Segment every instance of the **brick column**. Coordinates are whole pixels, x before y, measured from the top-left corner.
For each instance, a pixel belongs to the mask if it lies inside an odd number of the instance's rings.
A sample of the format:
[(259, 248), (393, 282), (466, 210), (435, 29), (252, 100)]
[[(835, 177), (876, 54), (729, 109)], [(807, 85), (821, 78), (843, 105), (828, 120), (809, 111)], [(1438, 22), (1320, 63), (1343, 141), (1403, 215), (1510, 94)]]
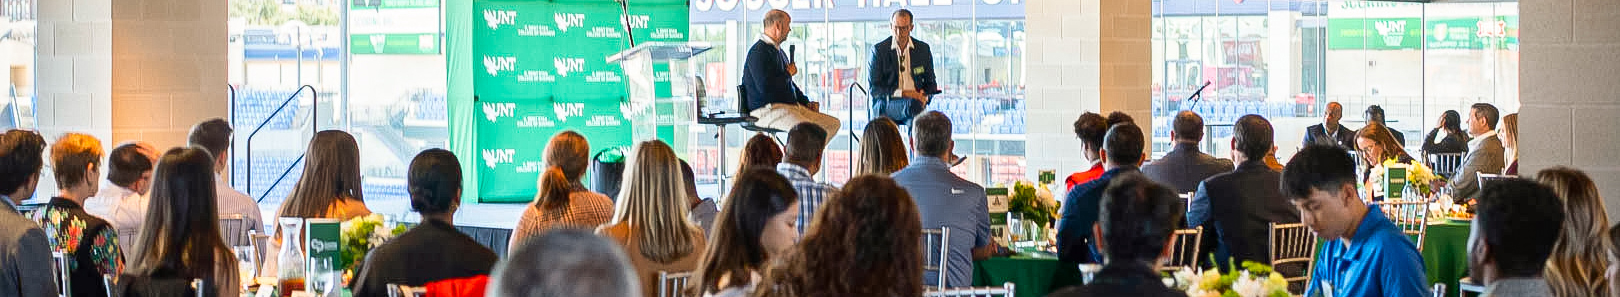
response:
[(1136, 118), (1146, 134), (1152, 136), (1151, 113), (1151, 1), (1076, 0), (1072, 1), (1026, 1), (1027, 48), (1026, 65), (1028, 72), (1027, 87), (1028, 125), (1027, 142), (1028, 178), (1033, 181), (1039, 170), (1057, 170), (1060, 178), (1091, 164), (1079, 152), (1080, 142), (1073, 133), (1072, 124), (1079, 115), (1087, 111), (1103, 113), (1123, 110)]

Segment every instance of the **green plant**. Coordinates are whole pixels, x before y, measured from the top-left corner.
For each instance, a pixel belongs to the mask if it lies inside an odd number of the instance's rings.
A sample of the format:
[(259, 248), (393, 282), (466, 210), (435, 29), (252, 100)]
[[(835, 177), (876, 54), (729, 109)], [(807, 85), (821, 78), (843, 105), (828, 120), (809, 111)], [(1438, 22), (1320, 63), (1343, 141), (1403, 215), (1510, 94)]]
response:
[(1036, 188), (1031, 184), (1024, 182), (1016, 182), (1013, 187), (1012, 196), (1009, 200), (1008, 205), (1010, 212), (1022, 215), (1024, 220), (1030, 221), (1042, 226), (1052, 223), (1056, 215), (1057, 207), (1052, 203), (1038, 196)]

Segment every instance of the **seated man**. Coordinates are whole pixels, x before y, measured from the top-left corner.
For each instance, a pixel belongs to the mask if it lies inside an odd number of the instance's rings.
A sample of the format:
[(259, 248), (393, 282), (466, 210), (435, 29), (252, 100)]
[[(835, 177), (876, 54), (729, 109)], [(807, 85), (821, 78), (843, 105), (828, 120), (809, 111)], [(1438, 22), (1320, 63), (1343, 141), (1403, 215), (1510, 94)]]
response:
[(1200, 151), (1199, 145), (1204, 136), (1204, 119), (1193, 111), (1180, 111), (1173, 121), (1171, 137), (1175, 144), (1172, 150), (1161, 158), (1144, 165), (1141, 169), (1144, 174), (1156, 182), (1166, 185), (1179, 194), (1193, 192), (1203, 180), (1215, 175), (1231, 171), (1234, 165), (1232, 160), (1220, 159)]
[(0, 136), (0, 296), (57, 296), (56, 280), (53, 271), (51, 246), (43, 229), (35, 222), (19, 212), (17, 204), (32, 197), (35, 192), (44, 162), (42, 156), (46, 146), (45, 140), (33, 131), (10, 130)]
[[(966, 287), (972, 285), (973, 261), (989, 258), (998, 249), (994, 244), (991, 232), (986, 192), (982, 186), (964, 179), (952, 173), (946, 161), (954, 145), (951, 120), (938, 111), (928, 111), (918, 117), (913, 126), (913, 141), (917, 153), (908, 166), (892, 175), (896, 183), (907, 191), (916, 201), (923, 228), (934, 229), (948, 226), (951, 230), (949, 242), (951, 253), (947, 257), (949, 263), (945, 287)], [(935, 286), (938, 278), (932, 270), (924, 274), (924, 285)]]
[(1549, 284), (1543, 276), (1543, 272), (1560, 234), (1565, 216), (1562, 201), (1552, 189), (1532, 181), (1521, 179), (1508, 179), (1486, 186), (1478, 201), (1477, 214), (1469, 239), (1469, 265), (1472, 278), (1486, 285), (1484, 297), (1501, 296), (1553, 296)]
[(1179, 210), (1179, 197), (1167, 187), (1156, 183), (1138, 174), (1126, 174), (1114, 179), (1103, 194), (1098, 221), (1094, 226), (1097, 237), (1097, 245), (1107, 259), (1106, 264), (1095, 276), (1091, 283), (1082, 287), (1073, 287), (1054, 293), (1050, 296), (1072, 297), (1093, 296), (1144, 296), (1153, 297), (1188, 296), (1164, 285), (1160, 280), (1159, 266), (1171, 255), (1174, 239), (1173, 233), (1182, 214)]
[(839, 188), (828, 183), (817, 181), (814, 177), (822, 168), (822, 157), (826, 144), (827, 132), (813, 124), (803, 123), (794, 127), (789, 133), (783, 162), (776, 165), (775, 170), (790, 182), (798, 196), (799, 210), (796, 225), (801, 235), (807, 232), (816, 212), (827, 199), (838, 192)]
[(1081, 142), (1081, 153), (1092, 163), (1086, 171), (1074, 173), (1065, 179), (1065, 189), (1072, 189), (1074, 186), (1092, 181), (1105, 172), (1100, 153), (1104, 139), (1109, 127), (1107, 121), (1102, 115), (1090, 112), (1085, 112), (1073, 124), (1074, 132)]
[(1378, 105), (1369, 105), (1365, 112), (1363, 117), (1368, 124), (1376, 123), (1384, 127), (1392, 134), (1396, 141), (1404, 147), (1406, 139), (1403, 133), (1387, 124), (1384, 110)]
[(838, 119), (819, 112), (819, 104), (809, 100), (791, 79), (797, 72), (796, 66), (790, 58), (780, 47), (781, 43), (786, 40), (791, 29), (791, 18), (785, 11), (771, 10), (765, 14), (763, 25), (763, 36), (749, 49), (744, 66), (742, 80), (750, 115), (757, 118), (756, 125), (785, 131), (800, 123), (809, 122), (818, 125), (828, 132), (829, 138), (837, 134), (841, 125)]
[[(1227, 268), (1229, 259), (1239, 264), (1244, 261), (1267, 262), (1270, 258), (1268, 253), (1270, 245), (1266, 240), (1271, 223), (1299, 223), (1299, 214), (1289, 206), (1288, 201), (1276, 187), (1259, 185), (1277, 185), (1280, 180), (1280, 173), (1271, 169), (1262, 160), (1273, 146), (1273, 131), (1269, 121), (1258, 115), (1247, 115), (1238, 119), (1233, 128), (1232, 155), (1239, 164), (1235, 170), (1212, 177), (1201, 183), (1188, 209), (1188, 227), (1204, 226), (1203, 252), (1214, 254), (1215, 267)], [(1305, 271), (1300, 267), (1276, 267), (1284, 271)], [(1199, 261), (1205, 261), (1210, 257), (1200, 256)]]
[(188, 145), (204, 148), (215, 157), (214, 169), (216, 173), (215, 187), (218, 199), (218, 214), (223, 218), (234, 215), (240, 215), (247, 220), (249, 230), (259, 230), (263, 234), (262, 228), (264, 224), (262, 217), (262, 212), (256, 200), (244, 193), (231, 188), (229, 179), (218, 176), (230, 166), (231, 142), (233, 130), (228, 122), (219, 118), (214, 118), (194, 125), (188, 135)]
[(616, 243), (583, 230), (562, 229), (551, 231), (522, 243), (497, 265), (488, 285), (487, 296), (573, 296), (628, 297), (642, 296), (641, 286), (628, 258)]
[(893, 36), (874, 45), (869, 70), (869, 83), (872, 101), (872, 116), (887, 116), (902, 125), (909, 123), (912, 118), (922, 112), (935, 94), (941, 93), (937, 85), (930, 47), (927, 43), (914, 39), (910, 34), (913, 28), (913, 16), (910, 10), (901, 9), (894, 12), (891, 17), (891, 28)]
[(147, 195), (152, 183), (152, 176), (158, 155), (151, 145), (143, 142), (123, 144), (111, 151), (108, 157), (108, 166), (107, 183), (103, 184), (97, 194), (86, 201), (85, 209), (94, 215), (109, 220), (121, 240), (120, 249), (132, 253), (136, 250), (134, 245), (139, 241), (138, 232), (145, 221), (148, 204)]
[(1478, 181), (1478, 173), (1494, 174), (1500, 172), (1505, 166), (1504, 147), (1497, 134), (1497, 126), (1499, 118), (1497, 107), (1483, 102), (1472, 105), (1467, 122), (1467, 129), (1472, 139), (1468, 143), (1469, 148), (1456, 172), (1450, 181), (1454, 191), (1454, 202), (1463, 203), (1479, 196), (1480, 188)]
[(1350, 151), (1355, 150), (1355, 132), (1341, 124), (1343, 106), (1337, 102), (1329, 102), (1323, 112), (1323, 123), (1310, 126), (1307, 129), (1301, 147), (1309, 146), (1314, 144), (1319, 145), (1325, 145), (1338, 146), (1341, 150)]
[(1296, 153), (1287, 164), (1282, 174), (1281, 190), (1300, 213), (1303, 223), (1325, 242), (1319, 250), (1305, 296), (1345, 297), (1350, 296), (1427, 296), (1427, 282), (1424, 263), (1413, 242), (1380, 211), (1367, 206), (1359, 196), (1356, 187), (1356, 163), (1337, 146), (1311, 145)]
[(453, 223), (454, 214), (459, 205), (462, 183), (461, 164), (451, 152), (440, 149), (430, 149), (417, 155), (409, 166), (407, 180), (412, 209), (421, 214), (421, 223), (371, 252), (359, 270), (353, 282), (353, 296), (389, 296), (386, 284), (421, 286), (435, 281), (476, 276), (489, 274), (498, 259), (492, 251), (456, 229)]
[(1101, 262), (1101, 257), (1096, 255), (1091, 225), (1097, 221), (1099, 203), (1106, 188), (1115, 177), (1128, 173), (1139, 173), (1138, 167), (1145, 156), (1143, 152), (1146, 142), (1141, 129), (1133, 124), (1121, 124), (1108, 129), (1101, 153), (1106, 172), (1095, 180), (1075, 186), (1068, 193), (1062, 204), (1062, 215), (1057, 224), (1057, 236), (1056, 240), (1061, 267), (1076, 267), (1072, 264)]

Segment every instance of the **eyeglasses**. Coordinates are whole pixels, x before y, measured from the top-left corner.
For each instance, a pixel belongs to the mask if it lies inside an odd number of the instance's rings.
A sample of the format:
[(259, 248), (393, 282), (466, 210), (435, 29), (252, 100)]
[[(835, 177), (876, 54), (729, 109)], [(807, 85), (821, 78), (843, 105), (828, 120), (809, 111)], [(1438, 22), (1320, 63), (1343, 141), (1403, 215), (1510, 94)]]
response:
[(907, 25), (909, 26), (893, 26), (892, 28), (899, 31), (909, 31), (911, 30), (915, 27), (913, 26)]

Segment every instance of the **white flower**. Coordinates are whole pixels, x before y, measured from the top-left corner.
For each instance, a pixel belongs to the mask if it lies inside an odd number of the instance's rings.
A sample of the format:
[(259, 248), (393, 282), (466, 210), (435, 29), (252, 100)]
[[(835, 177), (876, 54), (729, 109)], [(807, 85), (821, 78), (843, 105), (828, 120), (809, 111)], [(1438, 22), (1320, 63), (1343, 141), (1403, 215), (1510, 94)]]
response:
[(1194, 271), (1186, 267), (1182, 267), (1181, 269), (1173, 273), (1172, 277), (1175, 282), (1174, 285), (1177, 289), (1184, 291), (1193, 286), (1201, 277)]
[(1264, 297), (1266, 292), (1263, 281), (1252, 276), (1245, 270), (1235, 281), (1232, 286), (1232, 291), (1243, 297)]

